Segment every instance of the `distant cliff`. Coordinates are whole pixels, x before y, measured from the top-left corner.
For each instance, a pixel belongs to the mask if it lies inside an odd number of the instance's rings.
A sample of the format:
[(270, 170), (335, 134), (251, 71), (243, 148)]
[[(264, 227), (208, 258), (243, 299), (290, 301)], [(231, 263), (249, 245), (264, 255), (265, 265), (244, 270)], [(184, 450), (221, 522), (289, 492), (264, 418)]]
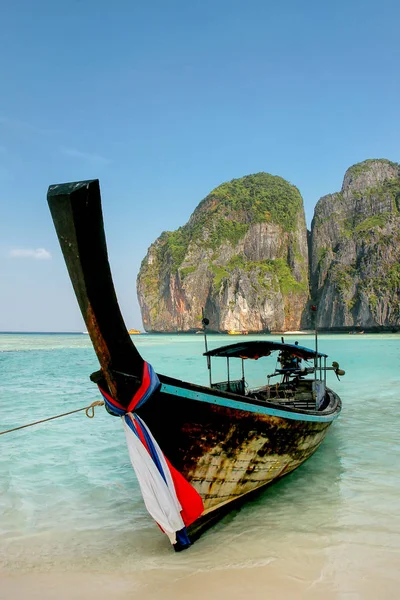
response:
[(281, 178), (263, 172), (225, 183), (215, 189), (199, 204), (186, 225), (173, 232), (164, 232), (150, 247), (142, 263), (137, 280), (138, 297), (145, 329), (150, 332), (190, 331), (201, 327), (202, 307), (210, 320), (210, 329), (217, 331), (240, 329), (255, 331), (297, 329), (309, 296), (307, 235), (302, 198), (298, 189)]
[(325, 328), (388, 328), (400, 326), (400, 165), (383, 159), (377, 160), (367, 160), (348, 169), (345, 175), (341, 191), (322, 197), (316, 205), (311, 231), (310, 260), (310, 279), (312, 300), (318, 305), (318, 326)]
[(199, 204), (186, 225), (173, 232), (164, 232), (151, 246), (142, 264), (137, 280), (138, 297), (145, 329), (153, 332), (191, 331), (200, 327), (203, 306), (213, 331), (246, 329), (250, 331), (285, 330), (311, 327), (309, 306), (312, 302), (318, 305), (317, 326), (326, 329), (388, 329), (400, 327), (400, 165), (384, 159), (372, 159), (352, 166), (346, 172), (341, 191), (321, 198), (316, 205), (307, 248), (307, 236), (302, 199), (298, 190), (282, 178), (263, 173), (252, 175), (223, 184), (214, 190)]

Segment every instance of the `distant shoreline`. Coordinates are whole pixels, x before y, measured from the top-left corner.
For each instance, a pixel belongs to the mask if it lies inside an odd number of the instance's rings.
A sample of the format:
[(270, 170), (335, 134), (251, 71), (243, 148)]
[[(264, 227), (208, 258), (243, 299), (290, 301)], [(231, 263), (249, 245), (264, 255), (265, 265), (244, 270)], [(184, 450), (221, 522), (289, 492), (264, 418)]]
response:
[[(322, 329), (318, 330), (318, 335), (336, 335), (341, 334), (345, 335), (376, 334), (393, 334), (400, 333), (400, 329), (394, 328), (372, 328), (359, 331), (352, 329)], [(0, 335), (66, 335), (87, 336), (87, 332), (77, 331), (0, 331)], [(282, 332), (277, 331), (269, 332), (249, 332), (248, 335), (277, 336), (315, 335), (315, 332), (311, 330), (288, 331)], [(193, 335), (204, 332), (200, 331), (147, 332), (141, 331), (142, 336), (151, 335), (168, 336)], [(227, 332), (207, 331), (207, 335), (229, 336)], [(242, 336), (230, 336), (234, 340)]]
[(75, 331), (0, 331), (1, 336), (2, 335), (38, 335), (83, 335), (83, 332)]

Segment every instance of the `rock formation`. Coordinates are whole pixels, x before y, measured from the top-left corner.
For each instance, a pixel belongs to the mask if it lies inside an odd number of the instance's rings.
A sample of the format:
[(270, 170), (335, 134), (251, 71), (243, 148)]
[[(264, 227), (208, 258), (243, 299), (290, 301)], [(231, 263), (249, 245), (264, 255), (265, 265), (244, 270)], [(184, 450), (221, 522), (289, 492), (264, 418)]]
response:
[[(282, 178), (263, 173), (252, 175), (223, 184), (214, 190), (199, 204), (186, 225), (173, 232), (164, 232), (151, 246), (141, 266), (137, 281), (138, 296), (145, 329), (150, 332), (190, 331), (200, 328), (203, 306), (212, 330), (284, 331), (312, 327), (309, 305), (318, 304), (317, 326), (324, 329), (395, 329), (400, 327), (400, 165), (384, 159), (372, 159), (353, 166), (346, 171), (341, 191), (321, 198), (316, 205), (309, 240), (309, 253), (302, 198), (298, 190)], [(308, 282), (308, 269), (310, 274), (310, 288)]]
[(318, 305), (317, 325), (321, 328), (351, 328), (382, 329), (400, 326), (400, 214), (400, 165), (383, 159), (377, 160), (367, 160), (348, 169), (345, 175), (341, 191), (321, 198), (316, 205), (311, 230), (310, 261), (310, 280), (312, 300)]
[(215, 189), (199, 204), (186, 225), (173, 232), (164, 232), (151, 246), (142, 264), (137, 280), (138, 297), (145, 329), (149, 332), (191, 331), (200, 328), (203, 307), (210, 322), (209, 329), (217, 331), (237, 330), (260, 331), (298, 329), (309, 296), (307, 235), (302, 198), (297, 188), (281, 178), (264, 173), (259, 173), (225, 183)]

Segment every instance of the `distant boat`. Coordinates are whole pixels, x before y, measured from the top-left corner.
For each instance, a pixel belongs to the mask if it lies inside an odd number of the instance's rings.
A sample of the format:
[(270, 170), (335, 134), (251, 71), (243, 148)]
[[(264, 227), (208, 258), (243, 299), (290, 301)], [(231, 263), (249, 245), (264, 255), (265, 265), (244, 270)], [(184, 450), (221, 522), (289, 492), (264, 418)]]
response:
[(248, 331), (246, 330), (228, 330), (227, 334), (228, 333), (230, 335), (247, 335), (248, 333)]
[(283, 335), (307, 335), (314, 334), (314, 331), (312, 330), (294, 330), (290, 331), (287, 331), (283, 332)]
[(83, 331), (82, 334), (89, 335), (89, 332), (87, 331)]
[(131, 335), (136, 335), (141, 334), (141, 331), (136, 329), (131, 329), (127, 332)]

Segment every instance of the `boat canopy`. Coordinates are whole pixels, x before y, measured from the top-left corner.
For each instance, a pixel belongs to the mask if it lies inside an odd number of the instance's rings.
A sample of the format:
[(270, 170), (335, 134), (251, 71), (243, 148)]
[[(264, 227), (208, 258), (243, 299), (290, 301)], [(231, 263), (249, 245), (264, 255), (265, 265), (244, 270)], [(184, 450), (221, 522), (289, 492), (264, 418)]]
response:
[(235, 357), (245, 359), (257, 359), (262, 357), (271, 355), (272, 352), (279, 351), (287, 352), (297, 357), (305, 360), (314, 359), (316, 355), (319, 357), (327, 357), (327, 355), (322, 353), (316, 353), (315, 350), (294, 344), (289, 344), (270, 341), (248, 341), (224, 346), (205, 352), (204, 356), (224, 357), (231, 358)]

